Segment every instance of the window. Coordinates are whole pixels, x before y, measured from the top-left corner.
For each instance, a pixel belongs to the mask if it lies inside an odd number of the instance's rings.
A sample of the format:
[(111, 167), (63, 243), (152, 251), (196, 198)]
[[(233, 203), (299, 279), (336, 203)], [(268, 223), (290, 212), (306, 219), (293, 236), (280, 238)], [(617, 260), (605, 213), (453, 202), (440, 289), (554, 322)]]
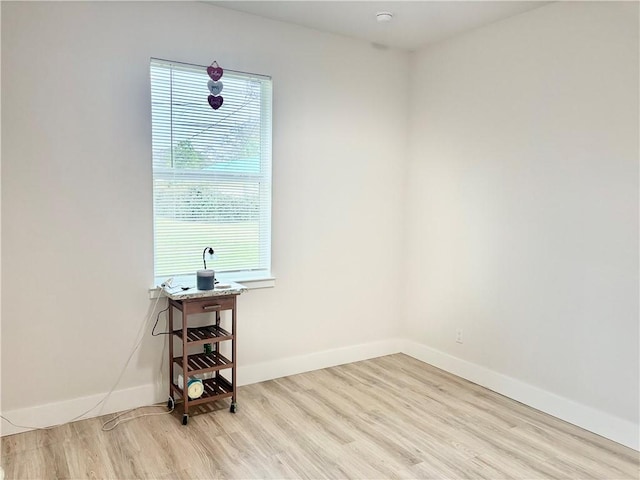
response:
[(271, 77), (225, 70), (221, 79), (223, 103), (219, 109), (213, 110), (207, 100), (209, 94), (206, 67), (152, 59), (150, 68), (152, 107), (154, 224), (154, 274), (156, 279), (193, 274), (202, 267), (202, 251), (211, 245), (215, 251), (215, 258), (206, 264), (227, 279), (242, 280), (270, 277), (271, 244)]

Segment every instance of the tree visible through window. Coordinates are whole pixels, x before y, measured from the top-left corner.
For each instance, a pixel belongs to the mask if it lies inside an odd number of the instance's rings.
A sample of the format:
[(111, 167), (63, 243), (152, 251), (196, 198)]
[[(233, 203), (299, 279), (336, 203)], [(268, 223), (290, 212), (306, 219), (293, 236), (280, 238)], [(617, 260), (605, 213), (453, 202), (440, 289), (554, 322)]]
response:
[(236, 273), (235, 279), (270, 276), (271, 196), (271, 81), (269, 77), (225, 70), (222, 78), (224, 103), (217, 111), (208, 106), (207, 68), (151, 59), (154, 217), (154, 269), (156, 278), (192, 274), (202, 267), (202, 249), (211, 245), (217, 253), (212, 267), (219, 273)]

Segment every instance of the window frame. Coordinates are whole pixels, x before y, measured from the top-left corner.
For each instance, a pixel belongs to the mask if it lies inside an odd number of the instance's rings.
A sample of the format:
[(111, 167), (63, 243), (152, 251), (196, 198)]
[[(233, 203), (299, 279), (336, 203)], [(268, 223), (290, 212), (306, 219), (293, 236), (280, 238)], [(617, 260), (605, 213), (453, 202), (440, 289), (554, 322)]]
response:
[[(258, 219), (260, 232), (266, 227), (266, 249), (260, 249), (264, 242), (260, 236), (256, 245), (262, 252), (262, 265), (255, 268), (219, 271), (215, 269), (215, 259), (213, 267), (216, 272), (216, 278), (222, 281), (255, 282), (255, 288), (259, 288), (273, 286), (275, 278), (272, 274), (272, 152), (273, 85), (271, 76), (238, 71), (224, 68), (225, 75), (259, 79), (261, 91), (260, 114), (260, 173), (225, 172), (195, 169), (178, 169), (171, 167), (155, 166), (155, 152), (152, 147), (153, 236), (153, 257), (154, 285), (159, 285), (169, 277), (174, 279), (173, 285), (180, 284), (191, 287), (195, 282), (195, 271), (188, 273), (176, 273), (172, 275), (158, 275), (157, 271), (156, 210), (156, 180), (175, 181), (176, 179), (199, 180), (215, 184), (236, 183), (258, 184), (259, 204), (260, 208)], [(164, 65), (171, 69), (181, 69), (185, 71), (200, 69), (206, 71), (206, 66), (151, 57), (149, 66), (150, 78), (154, 64)], [(151, 117), (153, 139), (154, 115), (152, 106)], [(216, 249), (215, 245), (203, 245), (203, 249), (210, 246)], [(172, 137), (169, 145), (175, 144)], [(169, 92), (172, 96), (172, 87)], [(152, 89), (150, 84), (150, 94)]]

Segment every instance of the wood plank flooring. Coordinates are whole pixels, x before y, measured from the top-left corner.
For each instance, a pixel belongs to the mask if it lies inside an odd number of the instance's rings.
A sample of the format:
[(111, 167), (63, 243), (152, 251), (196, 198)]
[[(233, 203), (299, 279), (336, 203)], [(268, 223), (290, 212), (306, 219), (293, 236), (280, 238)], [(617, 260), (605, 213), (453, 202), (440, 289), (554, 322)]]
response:
[(45, 431), (33, 431), (2, 438), (2, 464), (7, 479), (74, 479), (89, 478), (112, 479), (323, 478), (398, 479), (423, 478), (446, 479), (639, 479), (639, 453), (399, 353), (398, 354), (246, 386), (239, 389), (238, 414), (229, 414), (227, 401), (214, 405), (211, 413), (192, 416), (187, 427), (181, 426), (181, 413), (141, 418), (123, 424), (109, 432), (101, 431), (102, 422), (110, 416), (76, 422)]

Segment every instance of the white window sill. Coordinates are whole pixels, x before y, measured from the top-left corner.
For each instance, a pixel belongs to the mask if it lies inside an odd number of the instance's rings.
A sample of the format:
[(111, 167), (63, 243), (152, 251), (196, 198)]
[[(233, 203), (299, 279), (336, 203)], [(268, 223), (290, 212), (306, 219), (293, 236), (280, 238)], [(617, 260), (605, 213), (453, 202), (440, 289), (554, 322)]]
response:
[[(223, 274), (216, 275), (216, 279), (222, 282), (232, 281), (243, 285), (249, 290), (265, 288), (271, 288), (275, 287), (276, 278), (272, 276), (251, 277), (249, 276), (226, 276)], [(172, 285), (175, 286), (195, 287), (195, 275), (189, 275), (187, 276), (177, 276), (172, 279)], [(156, 279), (156, 285), (159, 285), (148, 289), (150, 299), (155, 299), (159, 297), (161, 288), (158, 286), (168, 279)]]

